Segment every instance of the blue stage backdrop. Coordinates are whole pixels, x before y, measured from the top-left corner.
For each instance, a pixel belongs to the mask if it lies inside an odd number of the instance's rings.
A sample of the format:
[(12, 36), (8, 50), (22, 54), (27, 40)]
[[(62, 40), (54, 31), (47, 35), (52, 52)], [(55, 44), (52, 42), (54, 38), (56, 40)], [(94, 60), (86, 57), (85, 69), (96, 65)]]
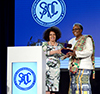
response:
[[(47, 28), (51, 26), (55, 26), (59, 27), (62, 33), (62, 36), (60, 40), (59, 38), (59, 41), (64, 43), (67, 39), (67, 41), (73, 37), (74, 37), (72, 33), (72, 28), (73, 24), (77, 22), (82, 24), (83, 26), (83, 34), (91, 34), (95, 42), (95, 53), (96, 67), (99, 68), (100, 66), (99, 61), (100, 63), (100, 49), (99, 51), (100, 45), (100, 36), (99, 38), (100, 32), (99, 28), (100, 26), (100, 0), (15, 0), (15, 46), (25, 46), (29, 45), (30, 42), (37, 42), (39, 38), (41, 41), (42, 39), (43, 33)], [(67, 68), (68, 63), (68, 59), (61, 61), (61, 68)]]

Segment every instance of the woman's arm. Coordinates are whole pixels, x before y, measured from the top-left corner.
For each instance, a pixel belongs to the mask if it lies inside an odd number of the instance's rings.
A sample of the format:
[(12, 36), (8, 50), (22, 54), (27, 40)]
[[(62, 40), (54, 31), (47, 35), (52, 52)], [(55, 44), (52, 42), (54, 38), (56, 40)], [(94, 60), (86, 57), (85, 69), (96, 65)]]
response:
[(84, 58), (89, 56), (92, 55), (93, 51), (93, 46), (91, 38), (88, 37), (86, 40), (86, 43), (84, 47), (86, 47), (82, 50), (84, 51), (79, 51), (69, 52), (70, 57), (71, 56), (75, 56), (77, 58)]
[(57, 54), (61, 54), (61, 50), (60, 49), (52, 51), (47, 51), (47, 42), (44, 42), (42, 45), (43, 50), (46, 55), (50, 55)]

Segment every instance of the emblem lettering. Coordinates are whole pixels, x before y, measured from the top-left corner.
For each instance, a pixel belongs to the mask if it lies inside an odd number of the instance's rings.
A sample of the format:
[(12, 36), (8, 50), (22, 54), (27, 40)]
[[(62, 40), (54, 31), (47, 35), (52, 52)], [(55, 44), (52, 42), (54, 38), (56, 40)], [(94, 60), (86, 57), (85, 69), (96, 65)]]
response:
[[(55, 4), (59, 4), (55, 1), (54, 1), (50, 4), (48, 4), (45, 2), (40, 3), (40, 6), (43, 10), (43, 12), (40, 12), (41, 16), (40, 18), (42, 19), (43, 15), (44, 15), (48, 14), (46, 15), (51, 18), (59, 12), (57, 10), (55, 13)], [(51, 12), (50, 10), (51, 8)]]
[(32, 75), (29, 73), (25, 74), (21, 73), (20, 72), (19, 77), (22, 79), (17, 81), (19, 81), (19, 84), (20, 86), (23, 81), (25, 85), (26, 85), (32, 81), (30, 80), (29, 79), (29, 75)]

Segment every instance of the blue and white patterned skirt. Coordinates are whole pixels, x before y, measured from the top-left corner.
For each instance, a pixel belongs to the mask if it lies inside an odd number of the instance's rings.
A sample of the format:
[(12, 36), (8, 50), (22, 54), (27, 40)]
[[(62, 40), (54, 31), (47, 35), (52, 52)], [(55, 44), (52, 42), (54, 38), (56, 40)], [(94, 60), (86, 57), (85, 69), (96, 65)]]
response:
[(91, 70), (81, 69), (80, 68), (76, 74), (72, 74), (70, 71), (70, 83), (69, 90), (68, 94), (92, 94), (91, 90), (91, 86), (90, 81)]

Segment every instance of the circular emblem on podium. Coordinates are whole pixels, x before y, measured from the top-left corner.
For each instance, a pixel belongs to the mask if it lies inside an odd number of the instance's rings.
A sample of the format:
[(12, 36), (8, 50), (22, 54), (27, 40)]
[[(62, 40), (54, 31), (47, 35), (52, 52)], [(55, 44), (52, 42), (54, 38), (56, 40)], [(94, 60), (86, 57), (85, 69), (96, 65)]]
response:
[(66, 6), (63, 0), (35, 0), (32, 5), (31, 12), (33, 19), (40, 25), (46, 27), (48, 27), (56, 25), (62, 21), (66, 13)]
[(25, 67), (19, 69), (15, 72), (14, 77), (14, 83), (17, 88), (21, 90), (29, 90), (30, 89), (35, 85), (36, 81), (36, 76), (33, 70), (29, 68)]

